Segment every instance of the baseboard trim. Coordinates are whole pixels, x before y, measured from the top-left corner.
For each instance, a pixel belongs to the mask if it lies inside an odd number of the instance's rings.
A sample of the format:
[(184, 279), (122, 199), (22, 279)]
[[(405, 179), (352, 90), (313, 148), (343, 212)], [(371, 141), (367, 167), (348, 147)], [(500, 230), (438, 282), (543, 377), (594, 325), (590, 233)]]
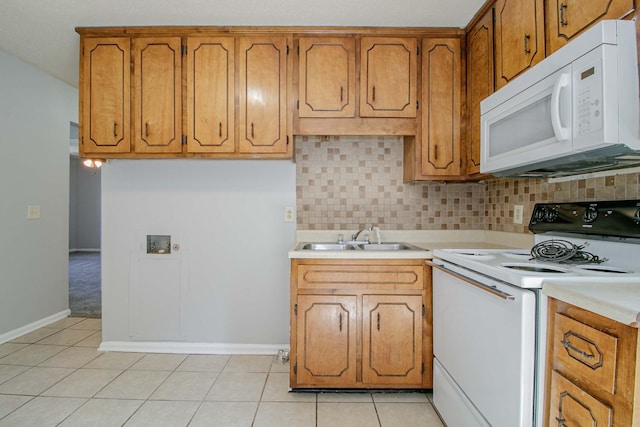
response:
[(289, 344), (243, 344), (221, 343), (194, 343), (172, 342), (132, 342), (110, 341), (103, 341), (98, 349), (99, 351), (130, 352), (161, 353), (202, 354), (218, 354), (227, 355), (231, 354), (250, 355), (274, 355), (281, 349), (289, 349)]
[(64, 318), (68, 317), (71, 313), (69, 309), (67, 309), (24, 326), (15, 329), (7, 332), (0, 335), (0, 344), (4, 343), (19, 337), (40, 328), (48, 325)]

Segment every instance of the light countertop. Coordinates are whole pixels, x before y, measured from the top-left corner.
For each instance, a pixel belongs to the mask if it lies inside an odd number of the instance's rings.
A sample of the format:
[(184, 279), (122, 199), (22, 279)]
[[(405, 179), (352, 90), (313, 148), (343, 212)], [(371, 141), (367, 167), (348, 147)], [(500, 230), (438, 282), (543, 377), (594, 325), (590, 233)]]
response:
[(601, 279), (596, 281), (592, 280), (588, 281), (577, 279), (564, 279), (560, 281), (545, 282), (542, 289), (543, 293), (549, 296), (619, 322), (634, 327), (640, 327), (640, 282), (636, 279), (629, 278)]
[[(381, 237), (383, 242), (404, 242), (425, 249), (421, 251), (404, 250), (400, 251), (360, 251), (356, 250), (340, 251), (312, 251), (294, 250), (300, 242), (337, 242), (338, 234), (342, 234), (347, 241), (352, 234), (354, 230), (336, 231), (297, 231), (297, 243), (288, 253), (290, 259), (304, 258), (323, 259), (432, 259), (432, 249), (452, 248), (471, 249), (513, 248), (530, 248), (533, 243), (533, 236), (529, 234), (494, 232), (478, 230), (416, 231), (391, 231), (381, 230)], [(508, 241), (510, 245), (503, 244)]]

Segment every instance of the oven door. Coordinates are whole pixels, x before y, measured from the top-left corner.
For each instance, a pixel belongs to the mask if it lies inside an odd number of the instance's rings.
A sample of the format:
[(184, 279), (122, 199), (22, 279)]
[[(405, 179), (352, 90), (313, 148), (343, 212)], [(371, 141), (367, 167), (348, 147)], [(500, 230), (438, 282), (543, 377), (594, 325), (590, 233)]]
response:
[(533, 426), (534, 406), (535, 338), (536, 296), (533, 291), (504, 284), (439, 260), (433, 260), (433, 345), (435, 361), (433, 398), (435, 407), (449, 426), (482, 426), (489, 425), (494, 427)]

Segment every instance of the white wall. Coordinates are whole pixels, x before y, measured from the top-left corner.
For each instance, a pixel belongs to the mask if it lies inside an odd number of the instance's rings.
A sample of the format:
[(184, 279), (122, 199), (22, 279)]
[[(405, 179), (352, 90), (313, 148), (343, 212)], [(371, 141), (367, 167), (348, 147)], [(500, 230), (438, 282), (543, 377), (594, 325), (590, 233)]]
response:
[[(77, 90), (6, 53), (0, 52), (0, 192), (0, 335), (68, 309), (68, 266), (69, 122), (77, 120)], [(41, 220), (26, 220), (27, 205), (41, 206)]]
[(82, 160), (76, 157), (70, 157), (69, 214), (69, 250), (99, 250), (101, 246), (101, 219), (100, 215), (101, 207), (101, 168), (87, 168), (82, 164)]
[[(147, 234), (168, 234), (173, 236), (172, 242), (181, 244), (179, 254), (183, 259), (185, 285), (181, 292), (181, 340), (193, 343), (263, 344), (288, 344), (289, 308), (289, 263), (287, 252), (295, 243), (295, 223), (284, 223), (284, 207), (296, 207), (295, 166), (291, 161), (241, 160), (235, 161), (203, 160), (112, 160), (102, 167), (102, 236), (103, 342), (130, 341), (129, 327), (130, 313), (145, 310), (144, 306), (130, 307), (131, 264), (145, 254), (145, 239)], [(158, 290), (175, 285), (168, 278), (157, 281)], [(155, 302), (153, 293), (148, 294), (150, 303)]]

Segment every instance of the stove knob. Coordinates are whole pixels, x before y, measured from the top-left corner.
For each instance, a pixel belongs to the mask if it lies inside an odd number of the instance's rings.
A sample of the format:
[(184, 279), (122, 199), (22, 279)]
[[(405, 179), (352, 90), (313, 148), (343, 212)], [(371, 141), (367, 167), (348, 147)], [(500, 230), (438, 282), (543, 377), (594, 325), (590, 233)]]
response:
[(537, 222), (541, 222), (545, 220), (546, 214), (547, 209), (544, 207), (539, 206), (533, 213), (533, 219)]
[(558, 215), (558, 210), (554, 208), (550, 208), (546, 211), (545, 216), (545, 220), (548, 222), (553, 222), (557, 219)]
[(583, 221), (586, 223), (592, 223), (596, 220), (598, 216), (598, 209), (592, 206), (589, 206), (585, 211), (583, 215)]

